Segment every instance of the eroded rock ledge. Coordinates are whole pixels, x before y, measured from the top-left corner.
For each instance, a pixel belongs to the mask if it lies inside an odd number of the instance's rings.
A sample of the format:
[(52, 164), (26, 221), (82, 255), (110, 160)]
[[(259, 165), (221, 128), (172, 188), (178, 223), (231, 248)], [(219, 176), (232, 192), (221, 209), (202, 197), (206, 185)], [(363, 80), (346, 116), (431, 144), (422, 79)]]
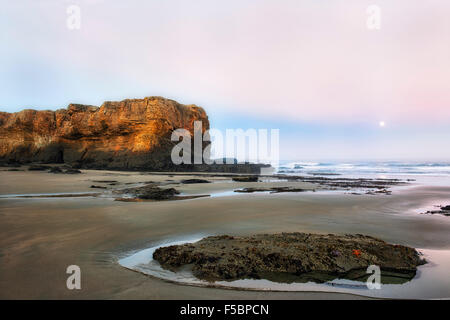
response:
[(417, 266), (425, 263), (418, 252), (413, 248), (400, 245), (394, 245), (369, 236), (359, 235), (328, 235), (297, 233), (283, 233), (281, 234), (261, 234), (248, 237), (216, 236), (207, 237), (196, 243), (157, 248), (152, 257), (164, 267), (175, 271), (185, 265), (192, 265), (192, 271), (198, 278), (211, 281), (222, 280), (232, 280), (248, 278), (258, 279), (263, 278), (280, 282), (304, 282), (309, 281), (322, 282), (338, 278), (358, 280), (363, 280), (367, 278), (366, 270), (369, 265), (376, 265), (380, 267), (382, 272), (382, 283), (401, 283), (411, 280), (415, 275)]

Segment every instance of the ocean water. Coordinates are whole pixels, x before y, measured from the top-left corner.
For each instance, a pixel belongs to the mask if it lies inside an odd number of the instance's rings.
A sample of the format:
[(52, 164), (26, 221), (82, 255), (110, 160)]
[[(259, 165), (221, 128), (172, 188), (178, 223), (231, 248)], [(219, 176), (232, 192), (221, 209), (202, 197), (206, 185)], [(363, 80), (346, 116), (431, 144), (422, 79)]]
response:
[(298, 174), (328, 174), (351, 175), (384, 175), (388, 176), (399, 175), (422, 175), (445, 176), (450, 176), (450, 162), (446, 163), (430, 162), (314, 162), (292, 161), (281, 161), (277, 170), (279, 173)]

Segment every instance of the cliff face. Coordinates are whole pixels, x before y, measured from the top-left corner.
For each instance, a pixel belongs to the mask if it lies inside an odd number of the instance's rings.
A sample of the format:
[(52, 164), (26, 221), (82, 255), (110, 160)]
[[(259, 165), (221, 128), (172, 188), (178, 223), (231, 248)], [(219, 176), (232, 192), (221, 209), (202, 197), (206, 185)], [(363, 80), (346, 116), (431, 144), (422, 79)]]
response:
[(106, 102), (100, 107), (72, 104), (68, 108), (55, 111), (47, 111), (25, 110), (15, 113), (0, 112), (0, 159), (4, 161), (24, 163), (29, 162), (66, 163), (85, 168), (118, 169), (142, 169), (169, 170), (174, 167), (170, 158), (170, 153), (174, 144), (170, 139), (173, 130), (179, 128), (188, 129), (193, 135), (194, 121), (202, 121), (204, 130), (209, 129), (208, 117), (203, 109), (194, 105), (183, 105), (171, 100), (158, 97), (149, 97), (142, 99), (133, 99), (116, 102)]

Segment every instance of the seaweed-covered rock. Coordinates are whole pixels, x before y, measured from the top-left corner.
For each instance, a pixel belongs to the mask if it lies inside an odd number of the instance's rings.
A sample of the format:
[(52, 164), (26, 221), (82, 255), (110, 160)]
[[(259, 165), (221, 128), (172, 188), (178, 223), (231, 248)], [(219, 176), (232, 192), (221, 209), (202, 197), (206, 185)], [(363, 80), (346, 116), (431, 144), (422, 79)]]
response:
[(290, 187), (272, 187), (270, 188), (246, 188), (234, 190), (234, 192), (243, 193), (266, 192), (274, 193), (291, 192), (303, 192), (307, 191), (306, 189)]
[(258, 182), (258, 176), (254, 175), (252, 176), (236, 176), (232, 178), (233, 181), (238, 182)]
[(438, 214), (446, 216), (450, 216), (450, 205), (446, 205), (448, 206), (442, 206), (441, 205), (440, 210), (433, 210), (425, 212), (425, 214)]
[(317, 282), (322, 282), (336, 278), (359, 279), (366, 277), (366, 270), (369, 265), (378, 265), (383, 273), (389, 275), (389, 279), (404, 282), (414, 278), (417, 266), (425, 263), (415, 249), (406, 246), (390, 244), (375, 238), (358, 234), (354, 235), (328, 235), (297, 233), (283, 233), (281, 234), (261, 234), (248, 237), (212, 236), (195, 243), (158, 248), (154, 253), (153, 258), (159, 262), (163, 267), (175, 270), (184, 265), (192, 264), (194, 274), (199, 278), (213, 281), (220, 280), (231, 280), (247, 278), (264, 278), (272, 280), (303, 281), (313, 280)]
[(113, 192), (123, 194), (130, 196), (135, 199), (148, 200), (169, 200), (175, 198), (176, 195), (179, 194), (179, 191), (173, 188), (161, 188), (153, 184), (147, 184), (147, 185), (139, 187), (123, 189), (124, 190), (117, 190)]
[(177, 189), (171, 188), (166, 189), (155, 187), (146, 190), (145, 192), (141, 193), (137, 196), (139, 199), (154, 200), (165, 200), (173, 198), (176, 195), (180, 193), (176, 190)]
[(90, 188), (99, 189), (107, 189), (107, 187), (95, 185), (91, 185)]
[(42, 165), (32, 165), (30, 166), (29, 166), (28, 170), (31, 171), (43, 171), (51, 169), (51, 167), (50, 166)]
[(66, 174), (81, 174), (82, 172), (80, 170), (71, 168), (72, 169), (68, 169), (63, 172)]
[(60, 167), (56, 166), (55, 167), (51, 167), (48, 172), (51, 173), (63, 173), (63, 171)]
[(185, 184), (189, 184), (206, 183), (211, 183), (210, 181), (203, 179), (194, 178), (192, 179), (186, 179), (181, 181), (181, 183)]

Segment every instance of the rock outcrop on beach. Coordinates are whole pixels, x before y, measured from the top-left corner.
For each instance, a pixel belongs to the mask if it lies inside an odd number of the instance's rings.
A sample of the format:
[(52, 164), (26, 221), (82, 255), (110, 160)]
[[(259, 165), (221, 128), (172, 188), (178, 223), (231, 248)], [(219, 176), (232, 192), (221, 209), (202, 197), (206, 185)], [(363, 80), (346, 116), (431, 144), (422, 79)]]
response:
[(438, 214), (446, 216), (450, 216), (450, 205), (445, 205), (447, 206), (442, 206), (441, 205), (440, 210), (431, 210), (424, 213), (426, 214)]
[[(193, 199), (203, 197), (207, 197), (210, 195), (180, 195), (179, 196), (180, 192), (174, 188), (164, 188), (160, 187), (155, 183), (149, 183), (143, 186), (120, 189), (114, 190), (113, 193), (119, 196), (115, 198), (115, 201), (133, 202), (148, 201), (185, 200), (189, 199)], [(102, 188), (104, 187), (98, 186), (96, 186)]]
[[(291, 192), (303, 192), (308, 191), (307, 189), (290, 187), (270, 187), (266, 188), (262, 187), (263, 188), (246, 188), (238, 189), (234, 190), (234, 192), (241, 193), (245, 193), (264, 192), (276, 193)], [(315, 192), (314, 188), (311, 190)]]
[(236, 177), (232, 177), (232, 180), (236, 182), (258, 182), (258, 176), (234, 176)]
[(115, 193), (120, 194), (127, 194), (131, 196), (131, 198), (145, 200), (169, 200), (171, 199), (180, 192), (173, 188), (161, 188), (153, 184), (148, 184), (144, 186), (128, 188), (124, 189), (116, 190)]
[(170, 140), (173, 129), (184, 128), (193, 133), (194, 121), (202, 121), (203, 130), (209, 129), (209, 122), (205, 110), (195, 105), (184, 105), (172, 100), (159, 97), (148, 97), (143, 99), (129, 99), (118, 102), (105, 102), (99, 107), (86, 105), (70, 104), (67, 109), (52, 111), (25, 110), (15, 113), (0, 112), (0, 160), (7, 163), (39, 162), (44, 163), (67, 163), (81, 168), (120, 169), (171, 169), (173, 165), (169, 155), (175, 142)]
[(211, 281), (222, 280), (232, 280), (248, 278), (262, 278), (282, 282), (298, 282), (311, 281), (322, 282), (338, 278), (358, 280), (367, 278), (366, 268), (371, 265), (376, 265), (380, 267), (382, 275), (382, 282), (389, 283), (400, 283), (408, 281), (414, 277), (417, 266), (425, 263), (415, 249), (406, 246), (389, 244), (381, 240), (372, 237), (361, 235), (328, 235), (297, 233), (263, 234), (247, 237), (213, 236), (205, 238), (195, 243), (157, 248), (153, 256), (163, 267), (175, 270), (184, 265), (193, 265), (193, 274), (199, 278)]

